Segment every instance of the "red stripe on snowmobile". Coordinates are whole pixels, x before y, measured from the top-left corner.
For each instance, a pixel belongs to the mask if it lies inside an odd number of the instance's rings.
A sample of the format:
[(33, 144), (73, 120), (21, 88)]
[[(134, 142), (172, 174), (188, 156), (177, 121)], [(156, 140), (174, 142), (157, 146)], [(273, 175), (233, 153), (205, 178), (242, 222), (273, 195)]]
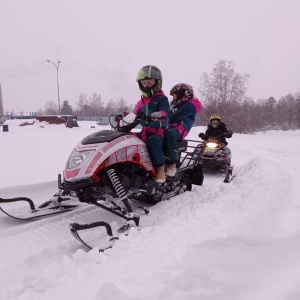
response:
[(89, 174), (99, 159), (101, 158), (102, 154), (101, 152), (97, 153), (96, 155), (91, 162), (88, 167), (85, 173), (85, 174)]
[(69, 171), (65, 170), (64, 173), (64, 177), (67, 179), (77, 176), (80, 170), (81, 169), (76, 169), (74, 170)]

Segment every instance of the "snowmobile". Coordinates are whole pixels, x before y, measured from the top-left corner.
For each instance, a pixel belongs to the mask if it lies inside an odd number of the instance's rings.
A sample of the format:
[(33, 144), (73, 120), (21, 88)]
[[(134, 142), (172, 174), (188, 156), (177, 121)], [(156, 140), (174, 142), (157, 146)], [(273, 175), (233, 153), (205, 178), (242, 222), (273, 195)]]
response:
[[(210, 171), (217, 171), (225, 174), (224, 182), (227, 183), (231, 181), (233, 177), (232, 170), (234, 169), (231, 165), (231, 160), (232, 154), (230, 148), (220, 141), (221, 136), (215, 137), (209, 137), (205, 140), (200, 143), (200, 152), (199, 154), (201, 158), (202, 162), (202, 166), (203, 172)], [(200, 133), (199, 136), (200, 138)]]
[[(70, 229), (73, 236), (87, 247), (92, 248), (87, 238), (87, 232), (100, 227), (106, 231), (98, 250), (104, 250), (111, 247), (120, 234), (127, 234), (131, 227), (139, 227), (140, 216), (149, 214), (149, 207), (161, 201), (191, 190), (193, 185), (203, 185), (203, 175), (200, 157), (195, 159), (195, 153), (200, 151), (200, 145), (188, 149), (188, 141), (178, 142), (178, 151), (177, 172), (174, 177), (167, 177), (166, 183), (160, 184), (155, 182), (156, 171), (152, 163), (145, 143), (131, 132), (142, 120), (151, 120), (150, 116), (142, 115), (136, 116), (131, 113), (125, 117), (121, 114), (112, 115), (109, 119), (112, 130), (104, 130), (96, 132), (86, 137), (80, 142), (76, 146), (69, 156), (62, 176), (58, 174), (58, 185), (59, 191), (48, 201), (36, 208), (32, 200), (24, 197), (9, 199), (0, 199), (0, 208), (4, 213), (13, 218), (27, 221), (63, 213), (78, 208), (81, 203), (94, 205), (112, 214), (117, 218), (126, 222), (114, 232), (110, 223), (101, 220), (90, 224), (82, 224), (74, 223), (70, 224)], [(2, 203), (14, 203), (24, 201), (28, 203), (31, 209), (9, 212), (2, 207)]]

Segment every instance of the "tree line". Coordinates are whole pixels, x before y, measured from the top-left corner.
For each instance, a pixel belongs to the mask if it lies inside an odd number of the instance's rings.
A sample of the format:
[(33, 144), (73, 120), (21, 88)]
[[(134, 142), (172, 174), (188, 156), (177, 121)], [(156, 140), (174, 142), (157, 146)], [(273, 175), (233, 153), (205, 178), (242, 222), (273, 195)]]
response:
[[(95, 116), (102, 117), (108, 117), (113, 114), (121, 112), (133, 111), (135, 105), (131, 104), (127, 104), (126, 100), (122, 96), (119, 100), (110, 99), (106, 105), (100, 94), (94, 93), (90, 96), (82, 93), (78, 97), (78, 99), (74, 107), (70, 108), (71, 106), (67, 100), (63, 101), (63, 104), (61, 108), (60, 114), (70, 114), (70, 110), (73, 116), (87, 116), (91, 117)], [(37, 115), (55, 115), (59, 114), (58, 106), (55, 102), (51, 101), (47, 101), (44, 106), (44, 109), (40, 109), (37, 111)]]
[(203, 119), (207, 121), (212, 113), (216, 113), (220, 114), (222, 118), (229, 128), (238, 133), (248, 133), (265, 130), (276, 129), (288, 130), (300, 128), (300, 98), (299, 93), (295, 95), (290, 94), (282, 97), (277, 102), (272, 96), (267, 99), (259, 99), (255, 101), (250, 97), (246, 97), (246, 86), (250, 76), (246, 74), (242, 75), (236, 72), (234, 62), (221, 59), (214, 67), (210, 74), (205, 73), (201, 76), (199, 89), (198, 89), (203, 106), (202, 115), (200, 118), (200, 124), (203, 125)]
[[(206, 125), (211, 114), (215, 113), (219, 114), (228, 127), (235, 132), (240, 133), (250, 133), (258, 131), (274, 129), (290, 130), (293, 129), (300, 129), (300, 94), (289, 94), (282, 97), (277, 101), (272, 96), (267, 99), (259, 99), (255, 101), (250, 97), (246, 97), (247, 85), (250, 76), (246, 74), (242, 75), (236, 71), (234, 62), (225, 60), (220, 60), (213, 68), (210, 74), (203, 73), (200, 79), (198, 90), (203, 107), (202, 111), (197, 117), (195, 125)], [(78, 96), (78, 100), (72, 110), (73, 116), (92, 116), (107, 117), (113, 114), (126, 111), (131, 112), (134, 108), (134, 104), (128, 104), (123, 97), (117, 100), (111, 99), (105, 104), (100, 94), (94, 93), (90, 96), (82, 93)], [(44, 110), (41, 109), (37, 111), (37, 115), (53, 115), (58, 114), (58, 106), (53, 101), (45, 102)], [(61, 113), (68, 107), (70, 107), (68, 101), (64, 101), (61, 111)]]

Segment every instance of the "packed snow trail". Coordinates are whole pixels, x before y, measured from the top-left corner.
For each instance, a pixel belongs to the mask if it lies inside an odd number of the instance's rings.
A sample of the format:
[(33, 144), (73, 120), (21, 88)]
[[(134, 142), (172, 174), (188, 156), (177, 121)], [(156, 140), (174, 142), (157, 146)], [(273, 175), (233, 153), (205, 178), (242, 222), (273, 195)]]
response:
[[(298, 188), (300, 131), (247, 135), (234, 135), (229, 145), (232, 149), (235, 178), (230, 184), (223, 183), (223, 176), (207, 174), (202, 187), (195, 187), (191, 191), (162, 202), (151, 208), (149, 215), (141, 218), (140, 230), (132, 229), (128, 237), (122, 237), (113, 248), (101, 253), (94, 249), (87, 253), (69, 232), (68, 224), (72, 222), (92, 222), (102, 214), (98, 208), (91, 207), (83, 208), (78, 214), (74, 211), (63, 215), (26, 224), (13, 222), (4, 215), (0, 215), (0, 236), (3, 247), (0, 248), (1, 265), (0, 280), (1, 284), (0, 299), (32, 300), (43, 299), (64, 299), (72, 294), (72, 300), (86, 299), (91, 300), (117, 299), (144, 300), (172, 299), (237, 300), (271, 299), (276, 300), (298, 300), (300, 296), (300, 229), (299, 225), (300, 211)], [(0, 189), (1, 196), (18, 195), (31, 196), (35, 192), (35, 198), (45, 202), (56, 190), (55, 182), (35, 185), (36, 189), (25, 195), (26, 186)], [(201, 130), (193, 128), (191, 139)], [(294, 148), (286, 147), (292, 140)]]

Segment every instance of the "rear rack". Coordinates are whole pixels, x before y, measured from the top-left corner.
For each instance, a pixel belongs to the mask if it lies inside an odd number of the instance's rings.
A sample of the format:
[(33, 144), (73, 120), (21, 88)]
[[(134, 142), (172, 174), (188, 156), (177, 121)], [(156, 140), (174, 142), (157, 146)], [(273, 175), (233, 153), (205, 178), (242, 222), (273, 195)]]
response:
[(177, 164), (177, 168), (181, 171), (183, 171), (189, 169), (196, 164), (196, 165), (201, 164), (201, 155), (202, 148), (204, 143), (202, 141), (192, 140), (184, 140), (183, 142), (179, 143), (178, 148), (184, 147), (185, 145), (185, 150), (180, 152), (184, 155), (181, 155), (179, 162)]

